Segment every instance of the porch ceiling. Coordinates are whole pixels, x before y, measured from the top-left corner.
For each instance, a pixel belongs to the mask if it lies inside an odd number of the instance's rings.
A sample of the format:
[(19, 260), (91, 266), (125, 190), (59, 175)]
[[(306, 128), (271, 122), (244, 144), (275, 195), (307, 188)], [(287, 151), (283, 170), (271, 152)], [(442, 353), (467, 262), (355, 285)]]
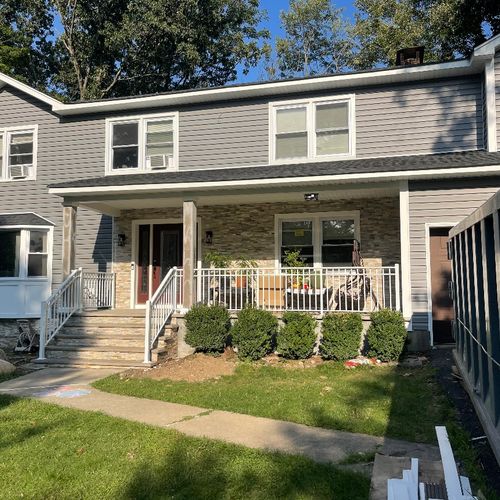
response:
[(198, 192), (194, 191), (168, 194), (169, 193), (147, 193), (109, 194), (73, 197), (65, 197), (65, 203), (75, 203), (79, 205), (105, 214), (118, 216), (122, 210), (177, 207), (181, 207), (184, 200), (188, 199), (196, 202), (198, 206), (219, 205), (232, 205), (285, 202), (304, 202), (304, 193), (318, 193), (320, 201), (343, 199), (375, 198), (380, 197), (399, 196), (399, 182), (385, 182), (381, 183), (326, 185), (282, 186), (257, 189), (241, 189), (233, 188), (221, 189), (216, 192)]

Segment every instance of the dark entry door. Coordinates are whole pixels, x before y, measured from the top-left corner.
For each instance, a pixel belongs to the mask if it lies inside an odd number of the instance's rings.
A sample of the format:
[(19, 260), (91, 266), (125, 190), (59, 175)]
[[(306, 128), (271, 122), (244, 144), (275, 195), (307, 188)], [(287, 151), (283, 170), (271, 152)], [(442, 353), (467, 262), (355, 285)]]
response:
[[(150, 297), (150, 289), (153, 295), (163, 279), (170, 269), (175, 266), (182, 267), (182, 259), (183, 249), (182, 245), (183, 233), (182, 224), (145, 224), (139, 226), (138, 245), (137, 274), (137, 303), (144, 304)], [(151, 275), (151, 286), (150, 288), (150, 277)]]
[(430, 228), (430, 253), (431, 275), (432, 313), (434, 344), (452, 343), (454, 340), (452, 334), (452, 322), (454, 318), (453, 303), (449, 295), (449, 283), (451, 280), (451, 262), (448, 258), (447, 247), (449, 228)]
[(154, 293), (161, 283), (163, 279), (172, 267), (182, 267), (182, 255), (183, 251), (182, 244), (183, 236), (182, 234), (183, 228), (182, 224), (163, 224), (153, 226), (153, 276), (152, 280), (153, 288), (152, 293)]

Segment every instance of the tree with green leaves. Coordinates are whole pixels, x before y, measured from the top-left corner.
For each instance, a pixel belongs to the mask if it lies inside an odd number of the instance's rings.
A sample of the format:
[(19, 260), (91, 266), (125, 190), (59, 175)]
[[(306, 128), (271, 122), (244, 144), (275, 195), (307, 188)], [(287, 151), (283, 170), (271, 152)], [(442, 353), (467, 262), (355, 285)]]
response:
[(50, 21), (46, 15), (43, 7), (39, 10), (40, 2), (43, 4), (43, 0), (33, 0), (26, 2), (18, 2), (14, 5), (7, 2), (0, 2), (0, 71), (25, 81), (37, 88), (45, 89), (48, 83), (53, 62), (53, 45), (50, 39), (52, 34)]
[(348, 24), (342, 16), (342, 9), (337, 9), (330, 0), (291, 0), (289, 10), (280, 14), (282, 26), (286, 36), (276, 38), (276, 67), (282, 77), (299, 76), (306, 76), (323, 73), (338, 72), (349, 66), (352, 54), (353, 43), (348, 33)]
[[(0, 3), (0, 7), (18, 14), (12, 19), (7, 19), (6, 27), (25, 26), (36, 16), (45, 22), (40, 22), (40, 30), (53, 31), (53, 37), (44, 37), (52, 43), (44, 55), (51, 60), (48, 86), (55, 89), (66, 99), (88, 99), (150, 93), (204, 86), (222, 85), (236, 78), (238, 68), (242, 67), (244, 72), (256, 63), (267, 49), (265, 42), (268, 32), (258, 27), (263, 15), (259, 8), (259, 0), (7, 0)], [(54, 25), (61, 29), (54, 30)]]
[(441, 61), (469, 55), (473, 48), (486, 40), (490, 31), (493, 35), (499, 32), (500, 24), (500, 2), (496, 0), (356, 0), (355, 5), (356, 9), (355, 22), (352, 32), (358, 47), (353, 64), (355, 68), (364, 69), (380, 66), (394, 65), (397, 50), (401, 48), (421, 45), (425, 46), (425, 62)]

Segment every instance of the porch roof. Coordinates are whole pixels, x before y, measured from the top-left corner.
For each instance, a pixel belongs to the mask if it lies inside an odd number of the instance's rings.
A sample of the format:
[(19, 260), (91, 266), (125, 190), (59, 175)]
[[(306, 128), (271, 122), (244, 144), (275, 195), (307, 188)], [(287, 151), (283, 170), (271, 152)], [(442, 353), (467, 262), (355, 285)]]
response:
[[(336, 182), (342, 180), (349, 182), (373, 180), (406, 179), (413, 178), (461, 176), (497, 173), (500, 166), (500, 152), (469, 151), (465, 152), (404, 156), (355, 159), (335, 161), (315, 162), (245, 167), (220, 168), (166, 172), (153, 172), (130, 175), (113, 175), (94, 178), (82, 179), (49, 185), (50, 192), (64, 196), (89, 192), (125, 192), (131, 189), (142, 191), (162, 188), (175, 190), (210, 187), (227, 186), (232, 183), (233, 188), (242, 182), (245, 187), (249, 187), (254, 183), (286, 182), (291, 180), (317, 183), (330, 178)], [(472, 167), (484, 168), (467, 171)]]

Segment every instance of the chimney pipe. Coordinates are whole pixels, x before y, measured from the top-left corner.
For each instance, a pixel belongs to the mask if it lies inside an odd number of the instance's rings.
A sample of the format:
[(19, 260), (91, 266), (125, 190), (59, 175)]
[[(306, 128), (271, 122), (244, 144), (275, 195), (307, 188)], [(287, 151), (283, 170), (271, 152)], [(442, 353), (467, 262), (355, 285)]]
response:
[(396, 66), (402, 66), (415, 65), (422, 64), (424, 59), (424, 46), (414, 47), (404, 48), (397, 51), (396, 62)]

